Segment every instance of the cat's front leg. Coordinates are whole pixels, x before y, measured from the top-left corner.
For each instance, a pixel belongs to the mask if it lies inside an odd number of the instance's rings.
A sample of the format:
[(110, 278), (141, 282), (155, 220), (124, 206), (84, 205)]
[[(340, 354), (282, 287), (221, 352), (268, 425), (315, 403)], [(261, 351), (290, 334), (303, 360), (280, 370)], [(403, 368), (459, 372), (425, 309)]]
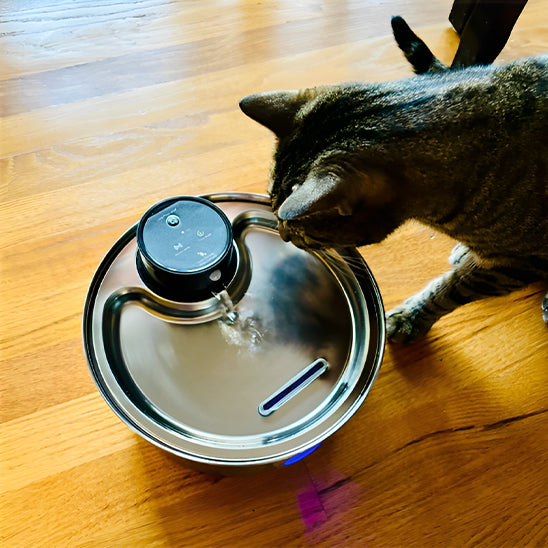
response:
[(514, 271), (509, 268), (483, 268), (477, 264), (475, 257), (467, 248), (461, 247), (458, 258), (453, 257), (453, 266), (452, 270), (433, 280), (421, 291), (387, 313), (386, 320), (387, 334), (390, 340), (402, 343), (414, 342), (424, 336), (439, 318), (464, 304), (490, 296), (503, 295), (520, 288), (532, 280), (525, 280), (522, 272)]

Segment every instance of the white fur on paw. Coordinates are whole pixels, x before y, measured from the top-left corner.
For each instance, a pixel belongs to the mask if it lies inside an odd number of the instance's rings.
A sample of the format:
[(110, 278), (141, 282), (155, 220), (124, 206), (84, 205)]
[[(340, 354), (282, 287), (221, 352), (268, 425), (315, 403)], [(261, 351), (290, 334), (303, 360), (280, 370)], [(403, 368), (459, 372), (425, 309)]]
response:
[(449, 263), (454, 266), (459, 264), (464, 259), (465, 255), (469, 253), (469, 248), (465, 245), (459, 242), (454, 246), (451, 252), (449, 258)]
[(543, 319), (548, 325), (548, 292), (544, 297), (542, 303), (542, 311)]
[(413, 307), (402, 304), (389, 311), (386, 315), (386, 330), (388, 338), (392, 341), (399, 343), (411, 343), (416, 341), (425, 335), (430, 328), (430, 325), (425, 325), (418, 320), (416, 311)]

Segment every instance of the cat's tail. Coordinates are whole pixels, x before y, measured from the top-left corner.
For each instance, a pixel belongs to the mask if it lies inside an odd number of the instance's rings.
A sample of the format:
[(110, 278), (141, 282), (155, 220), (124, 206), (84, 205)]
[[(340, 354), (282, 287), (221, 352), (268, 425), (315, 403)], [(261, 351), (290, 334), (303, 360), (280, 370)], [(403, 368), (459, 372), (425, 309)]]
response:
[(393, 16), (391, 22), (394, 37), (399, 47), (403, 52), (417, 74), (446, 72), (450, 68), (437, 59), (422, 39), (417, 36), (402, 17), (398, 16)]

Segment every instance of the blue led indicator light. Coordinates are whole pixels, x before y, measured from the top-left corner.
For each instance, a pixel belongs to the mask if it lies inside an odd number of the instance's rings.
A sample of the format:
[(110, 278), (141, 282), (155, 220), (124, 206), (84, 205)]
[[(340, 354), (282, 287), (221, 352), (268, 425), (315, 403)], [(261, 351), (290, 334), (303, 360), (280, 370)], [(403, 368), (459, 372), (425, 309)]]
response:
[(304, 451), (293, 456), (287, 460), (282, 464), (285, 466), (290, 465), (300, 461), (313, 452), (321, 445), (321, 442), (316, 445)]

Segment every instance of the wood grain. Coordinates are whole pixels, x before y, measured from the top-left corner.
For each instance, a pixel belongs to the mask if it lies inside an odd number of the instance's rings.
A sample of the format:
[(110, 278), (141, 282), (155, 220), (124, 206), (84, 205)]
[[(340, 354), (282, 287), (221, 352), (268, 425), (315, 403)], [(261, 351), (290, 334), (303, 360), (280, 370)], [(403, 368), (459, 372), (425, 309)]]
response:
[[(353, 419), (305, 460), (290, 467), (248, 477), (218, 478), (187, 469), (181, 462), (133, 434), (104, 403), (88, 373), (81, 341), (81, 316), (89, 283), (104, 254), (150, 205), (169, 196), (230, 190), (265, 192), (273, 140), (271, 134), (241, 114), (236, 103), (247, 94), (268, 89), (295, 88), (348, 80), (385, 80), (412, 75), (390, 34), (389, 16), (401, 13), (443, 60), (450, 61), (459, 42), (447, 19), (452, 2), (419, 0), (274, 2), (143, 0), (139, 2), (29, 1), (7, 0), (0, 5), (0, 353), (0, 542), (2, 546), (373, 546), (548, 546), (548, 332), (540, 316), (540, 302), (547, 284), (536, 284), (510, 296), (468, 305), (438, 322), (424, 342), (411, 346), (388, 345), (381, 372), (369, 397)], [(411, 222), (382, 243), (361, 250), (379, 284), (387, 308), (394, 306), (445, 269), (453, 241)], [(497, 63), (548, 50), (548, 0), (529, 1)]]

